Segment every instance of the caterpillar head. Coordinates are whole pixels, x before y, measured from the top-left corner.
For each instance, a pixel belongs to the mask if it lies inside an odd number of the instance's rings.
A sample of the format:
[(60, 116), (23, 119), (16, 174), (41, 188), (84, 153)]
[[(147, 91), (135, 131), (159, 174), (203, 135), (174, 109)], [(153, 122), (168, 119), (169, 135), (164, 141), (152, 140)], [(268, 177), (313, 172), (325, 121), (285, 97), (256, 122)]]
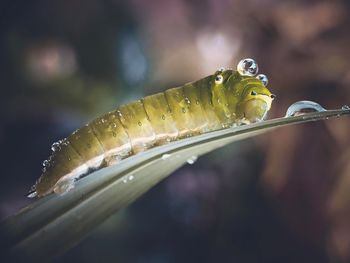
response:
[(270, 110), (272, 102), (275, 97), (266, 86), (267, 86), (268, 81), (266, 76), (262, 74), (257, 75), (258, 67), (254, 60), (250, 59), (242, 59), (237, 66), (237, 71), (231, 70), (218, 70), (213, 76), (213, 82), (212, 87), (213, 97), (218, 97), (222, 102), (220, 106), (224, 111), (234, 115), (236, 120), (242, 120), (246, 122), (255, 122), (263, 120), (266, 116), (266, 113)]

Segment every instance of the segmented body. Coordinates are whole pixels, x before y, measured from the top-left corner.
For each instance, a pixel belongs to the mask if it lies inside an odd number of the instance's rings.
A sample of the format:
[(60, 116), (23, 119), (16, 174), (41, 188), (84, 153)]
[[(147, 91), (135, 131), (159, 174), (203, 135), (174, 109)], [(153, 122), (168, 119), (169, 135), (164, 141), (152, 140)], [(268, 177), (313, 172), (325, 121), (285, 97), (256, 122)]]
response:
[[(239, 98), (233, 103), (229, 104), (221, 93), (213, 91), (213, 82), (216, 77), (212, 75), (195, 82), (180, 87), (169, 89), (163, 92), (145, 97), (140, 100), (134, 101), (120, 107), (98, 118), (81, 128), (53, 147), (53, 153), (45, 165), (42, 175), (34, 186), (32, 196), (43, 196), (53, 191), (57, 193), (64, 193), (74, 186), (73, 181), (91, 170), (115, 164), (128, 157), (156, 146), (165, 144), (175, 140), (220, 129), (236, 123), (244, 117), (237, 114), (237, 110)], [(257, 84), (261, 84), (259, 80), (255, 80)], [(231, 71), (231, 75), (238, 74)]]

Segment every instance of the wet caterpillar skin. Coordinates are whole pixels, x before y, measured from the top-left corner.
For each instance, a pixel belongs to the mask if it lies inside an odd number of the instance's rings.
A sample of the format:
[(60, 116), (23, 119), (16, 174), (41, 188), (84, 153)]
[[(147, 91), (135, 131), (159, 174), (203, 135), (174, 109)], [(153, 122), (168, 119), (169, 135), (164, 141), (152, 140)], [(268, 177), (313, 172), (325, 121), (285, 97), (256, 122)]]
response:
[(83, 127), (77, 130), (65, 139), (53, 144), (52, 148), (53, 152), (49, 159), (45, 161), (42, 175), (32, 188), (29, 197), (42, 197), (52, 192), (64, 193), (74, 187), (74, 181), (92, 169), (97, 169), (115, 164), (128, 157), (156, 146), (165, 144), (172, 141), (244, 123), (249, 123), (263, 120), (271, 105), (274, 95), (266, 88), (267, 78), (263, 74), (253, 77), (257, 72), (257, 66), (253, 60), (245, 59), (240, 62), (236, 70), (219, 70), (214, 74), (207, 77), (180, 87), (170, 89), (121, 106), (114, 110), (92, 121)]

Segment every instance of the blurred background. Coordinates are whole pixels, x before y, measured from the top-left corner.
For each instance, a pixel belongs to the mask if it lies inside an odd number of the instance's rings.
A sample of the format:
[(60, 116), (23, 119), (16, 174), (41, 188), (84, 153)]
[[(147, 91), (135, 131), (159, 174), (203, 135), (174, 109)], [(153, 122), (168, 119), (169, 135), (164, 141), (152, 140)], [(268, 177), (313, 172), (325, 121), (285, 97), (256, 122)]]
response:
[[(350, 103), (350, 2), (339, 0), (318, 1), (238, 0), (129, 0), (70, 0), (34, 1), (4, 0), (0, 3), (0, 161), (1, 166), (0, 219), (5, 218), (31, 202), (24, 196), (40, 174), (43, 160), (49, 155), (52, 142), (64, 137), (93, 118), (131, 100), (210, 75), (221, 67), (235, 67), (239, 60), (245, 57), (252, 57), (259, 63), (260, 71), (268, 76), (270, 90), (277, 95), (268, 118), (283, 116), (290, 103), (306, 99), (316, 101), (326, 108), (333, 109)], [(193, 165), (187, 165), (177, 171), (127, 208), (113, 216), (97, 229), (86, 239), (58, 260), (66, 262), (203, 262), (350, 262), (350, 119), (345, 118), (280, 129), (265, 135), (231, 145), (201, 158)]]

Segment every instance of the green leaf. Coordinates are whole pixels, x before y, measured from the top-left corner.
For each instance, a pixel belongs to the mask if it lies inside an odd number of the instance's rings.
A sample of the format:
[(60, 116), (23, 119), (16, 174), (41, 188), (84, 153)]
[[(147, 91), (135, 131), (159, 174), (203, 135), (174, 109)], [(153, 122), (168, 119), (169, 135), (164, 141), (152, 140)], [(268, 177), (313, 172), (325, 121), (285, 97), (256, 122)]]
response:
[(276, 128), (294, 124), (326, 119), (350, 114), (350, 109), (343, 109), (312, 113), (299, 116), (284, 118), (279, 118), (248, 125), (225, 129), (181, 140), (157, 147), (126, 159), (116, 165), (99, 170), (80, 180), (76, 184), (75, 189), (61, 196), (53, 194), (34, 202), (3, 222), (2, 229), (6, 232), (12, 252), (28, 256), (34, 259), (50, 259), (63, 253), (83, 239), (87, 234), (118, 210), (125, 207), (174, 171), (183, 165), (193, 156), (200, 156), (213, 150), (233, 142), (261, 134)]

